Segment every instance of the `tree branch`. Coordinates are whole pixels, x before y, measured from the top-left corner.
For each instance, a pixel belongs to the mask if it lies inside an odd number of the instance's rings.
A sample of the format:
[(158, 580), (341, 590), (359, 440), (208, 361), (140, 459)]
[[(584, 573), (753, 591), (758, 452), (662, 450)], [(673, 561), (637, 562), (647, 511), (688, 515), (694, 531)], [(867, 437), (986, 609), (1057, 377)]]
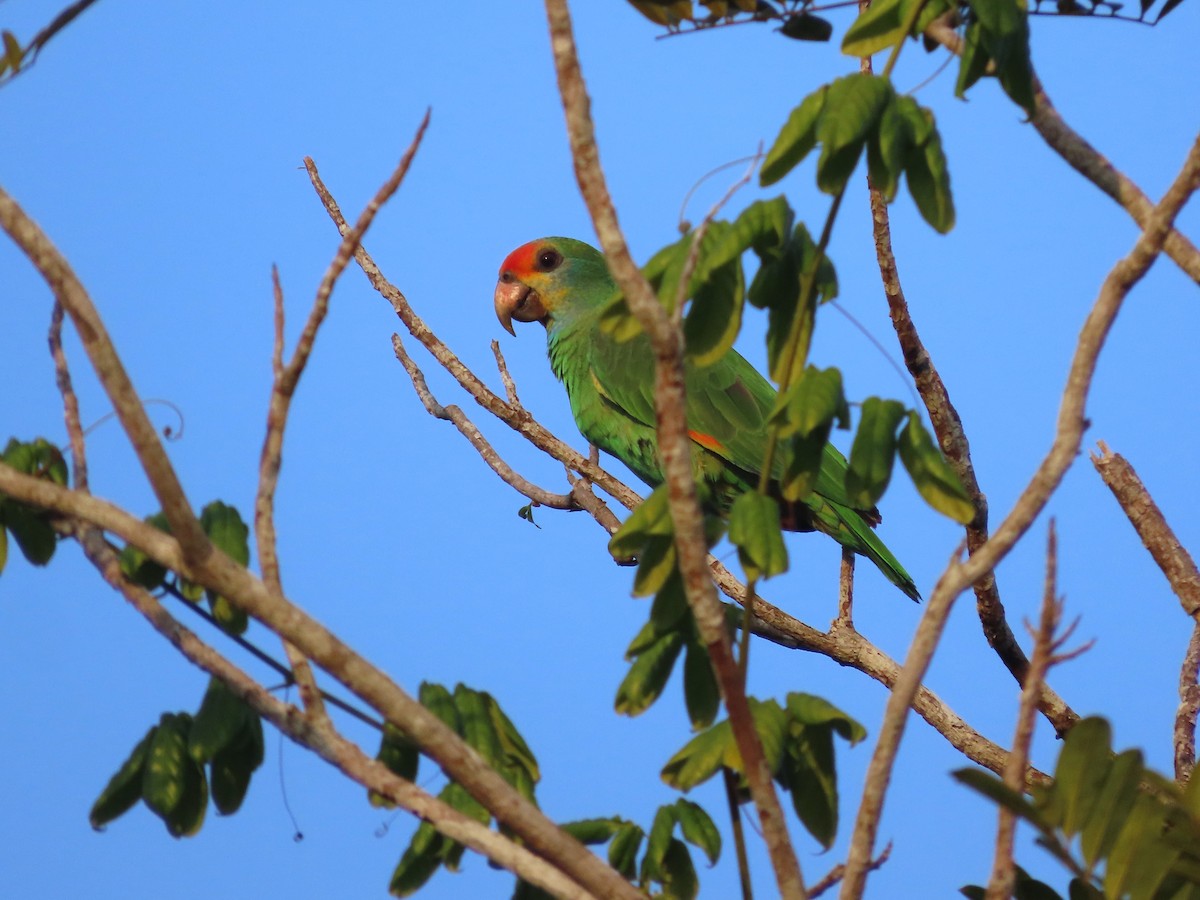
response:
[[(1025, 789), (1025, 772), (1035, 725), (1037, 700), (1050, 664), (1062, 608), (1057, 592), (1057, 547), (1054, 520), (1050, 519), (1047, 540), (1045, 585), (1039, 624), (1035, 637), (1033, 652), (1020, 697), (1012, 751), (1003, 775), (1006, 786), (1019, 793)], [(986, 900), (1008, 900), (1012, 895), (1015, 878), (1013, 850), (1017, 816), (1006, 806), (1000, 805), (993, 869), (986, 893)]]
[(953, 558), (932, 592), (898, 681), (889, 699), (871, 762), (853, 836), (842, 894), (843, 898), (861, 897), (885, 795), (909, 708), (926, 672), (953, 602), (962, 591), (993, 569), (1031, 525), (1078, 454), (1085, 425), (1084, 408), (1100, 351), (1129, 290), (1139, 281), (1157, 257), (1180, 209), (1200, 184), (1200, 138), (1193, 145), (1180, 172), (1152, 214), (1130, 253), (1118, 262), (1109, 273), (1080, 334), (1065, 387), (1054, 439), (1048, 454), (1010, 512), (992, 537), (966, 563)]
[[(927, 410), (941, 449), (968, 493), (976, 510), (975, 518), (966, 528), (966, 544), (969, 555), (976, 552), (988, 541), (988, 503), (979, 486), (970, 453), (970, 445), (958, 412), (951, 400), (947, 389), (915, 326), (902, 288), (892, 247), (890, 221), (886, 200), (868, 179), (876, 254), (892, 321), (907, 368)], [(973, 586), (978, 614), (986, 640), (1020, 685), (1024, 685), (1029, 662), (1007, 621), (994, 573), (988, 570)], [(1061, 737), (1080, 718), (1047, 684), (1043, 686), (1038, 706)]]
[(751, 715), (733, 655), (723, 612), (707, 570), (703, 518), (696, 495), (690, 441), (686, 433), (682, 335), (661, 305), (629, 254), (600, 166), (588, 99), (573, 38), (572, 26), (565, 0), (545, 0), (552, 48), (577, 180), (611, 270), (631, 310), (649, 336), (655, 355), (655, 401), (658, 451), (667, 486), (669, 507), (674, 524), (678, 565), (693, 618), (709, 652), (744, 766), (782, 897), (802, 899), (806, 896), (799, 865), (789, 838), (785, 820)]
[(1185, 613), (1196, 619), (1200, 613), (1200, 571), (1192, 557), (1180, 542), (1134, 469), (1125, 458), (1112, 452), (1101, 440), (1098, 444), (1099, 454), (1092, 452), (1090, 458), (1099, 475), (1112, 492), (1147, 549), (1178, 597)]
[(149, 592), (123, 579), (118, 555), (96, 527), (80, 523), (74, 531), (86, 555), (107, 583), (117, 590), (153, 627), (195, 665), (224, 682), (259, 714), (292, 740), (309, 749), (363, 787), (378, 792), (410, 812), (437, 827), (440, 832), (478, 852), (522, 878), (559, 897), (584, 898), (592, 896), (560, 872), (557, 868), (495, 831), (461, 813), (410, 782), (401, 779), (376, 760), (370, 759), (355, 745), (337, 734), (327, 718), (312, 718), (274, 697), (269, 691), (178, 622)]

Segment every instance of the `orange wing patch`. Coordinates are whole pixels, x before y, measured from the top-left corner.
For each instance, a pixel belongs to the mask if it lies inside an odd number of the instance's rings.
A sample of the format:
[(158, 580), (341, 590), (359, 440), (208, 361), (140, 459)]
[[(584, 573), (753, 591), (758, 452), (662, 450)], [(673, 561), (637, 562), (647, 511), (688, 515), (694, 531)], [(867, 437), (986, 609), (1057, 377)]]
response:
[(691, 439), (703, 447), (716, 452), (724, 452), (726, 448), (715, 438), (694, 430), (688, 430), (688, 434)]

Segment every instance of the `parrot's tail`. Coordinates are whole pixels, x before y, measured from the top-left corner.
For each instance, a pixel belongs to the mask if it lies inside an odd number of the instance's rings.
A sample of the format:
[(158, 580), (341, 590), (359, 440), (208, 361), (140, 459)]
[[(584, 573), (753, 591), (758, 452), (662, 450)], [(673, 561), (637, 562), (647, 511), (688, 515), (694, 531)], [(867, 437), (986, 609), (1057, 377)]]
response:
[(857, 511), (825, 499), (820, 509), (813, 510), (814, 523), (818, 530), (824, 531), (845, 546), (870, 559), (883, 574), (907, 596), (920, 603), (921, 596), (912, 578), (901, 564)]

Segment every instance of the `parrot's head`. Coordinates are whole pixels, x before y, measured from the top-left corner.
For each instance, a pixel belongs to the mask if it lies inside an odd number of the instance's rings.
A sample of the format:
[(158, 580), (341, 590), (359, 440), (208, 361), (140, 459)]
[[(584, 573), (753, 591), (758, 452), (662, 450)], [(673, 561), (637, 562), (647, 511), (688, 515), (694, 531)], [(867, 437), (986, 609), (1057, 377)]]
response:
[(589, 244), (569, 238), (549, 237), (530, 242), (511, 252), (501, 266), (494, 296), (495, 311), (502, 326), (511, 334), (515, 334), (511, 321), (540, 322), (549, 329), (556, 324), (563, 324), (577, 314), (598, 307), (611, 297), (614, 286), (603, 255)]

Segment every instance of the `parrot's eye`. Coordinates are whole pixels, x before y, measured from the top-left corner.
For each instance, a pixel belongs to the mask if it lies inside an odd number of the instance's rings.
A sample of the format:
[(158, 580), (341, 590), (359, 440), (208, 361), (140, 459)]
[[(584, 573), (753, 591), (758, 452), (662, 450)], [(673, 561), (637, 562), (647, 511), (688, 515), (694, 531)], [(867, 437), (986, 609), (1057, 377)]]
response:
[(562, 263), (563, 259), (562, 255), (557, 251), (553, 249), (545, 249), (538, 254), (536, 260), (536, 268), (542, 272), (549, 272), (555, 269)]

